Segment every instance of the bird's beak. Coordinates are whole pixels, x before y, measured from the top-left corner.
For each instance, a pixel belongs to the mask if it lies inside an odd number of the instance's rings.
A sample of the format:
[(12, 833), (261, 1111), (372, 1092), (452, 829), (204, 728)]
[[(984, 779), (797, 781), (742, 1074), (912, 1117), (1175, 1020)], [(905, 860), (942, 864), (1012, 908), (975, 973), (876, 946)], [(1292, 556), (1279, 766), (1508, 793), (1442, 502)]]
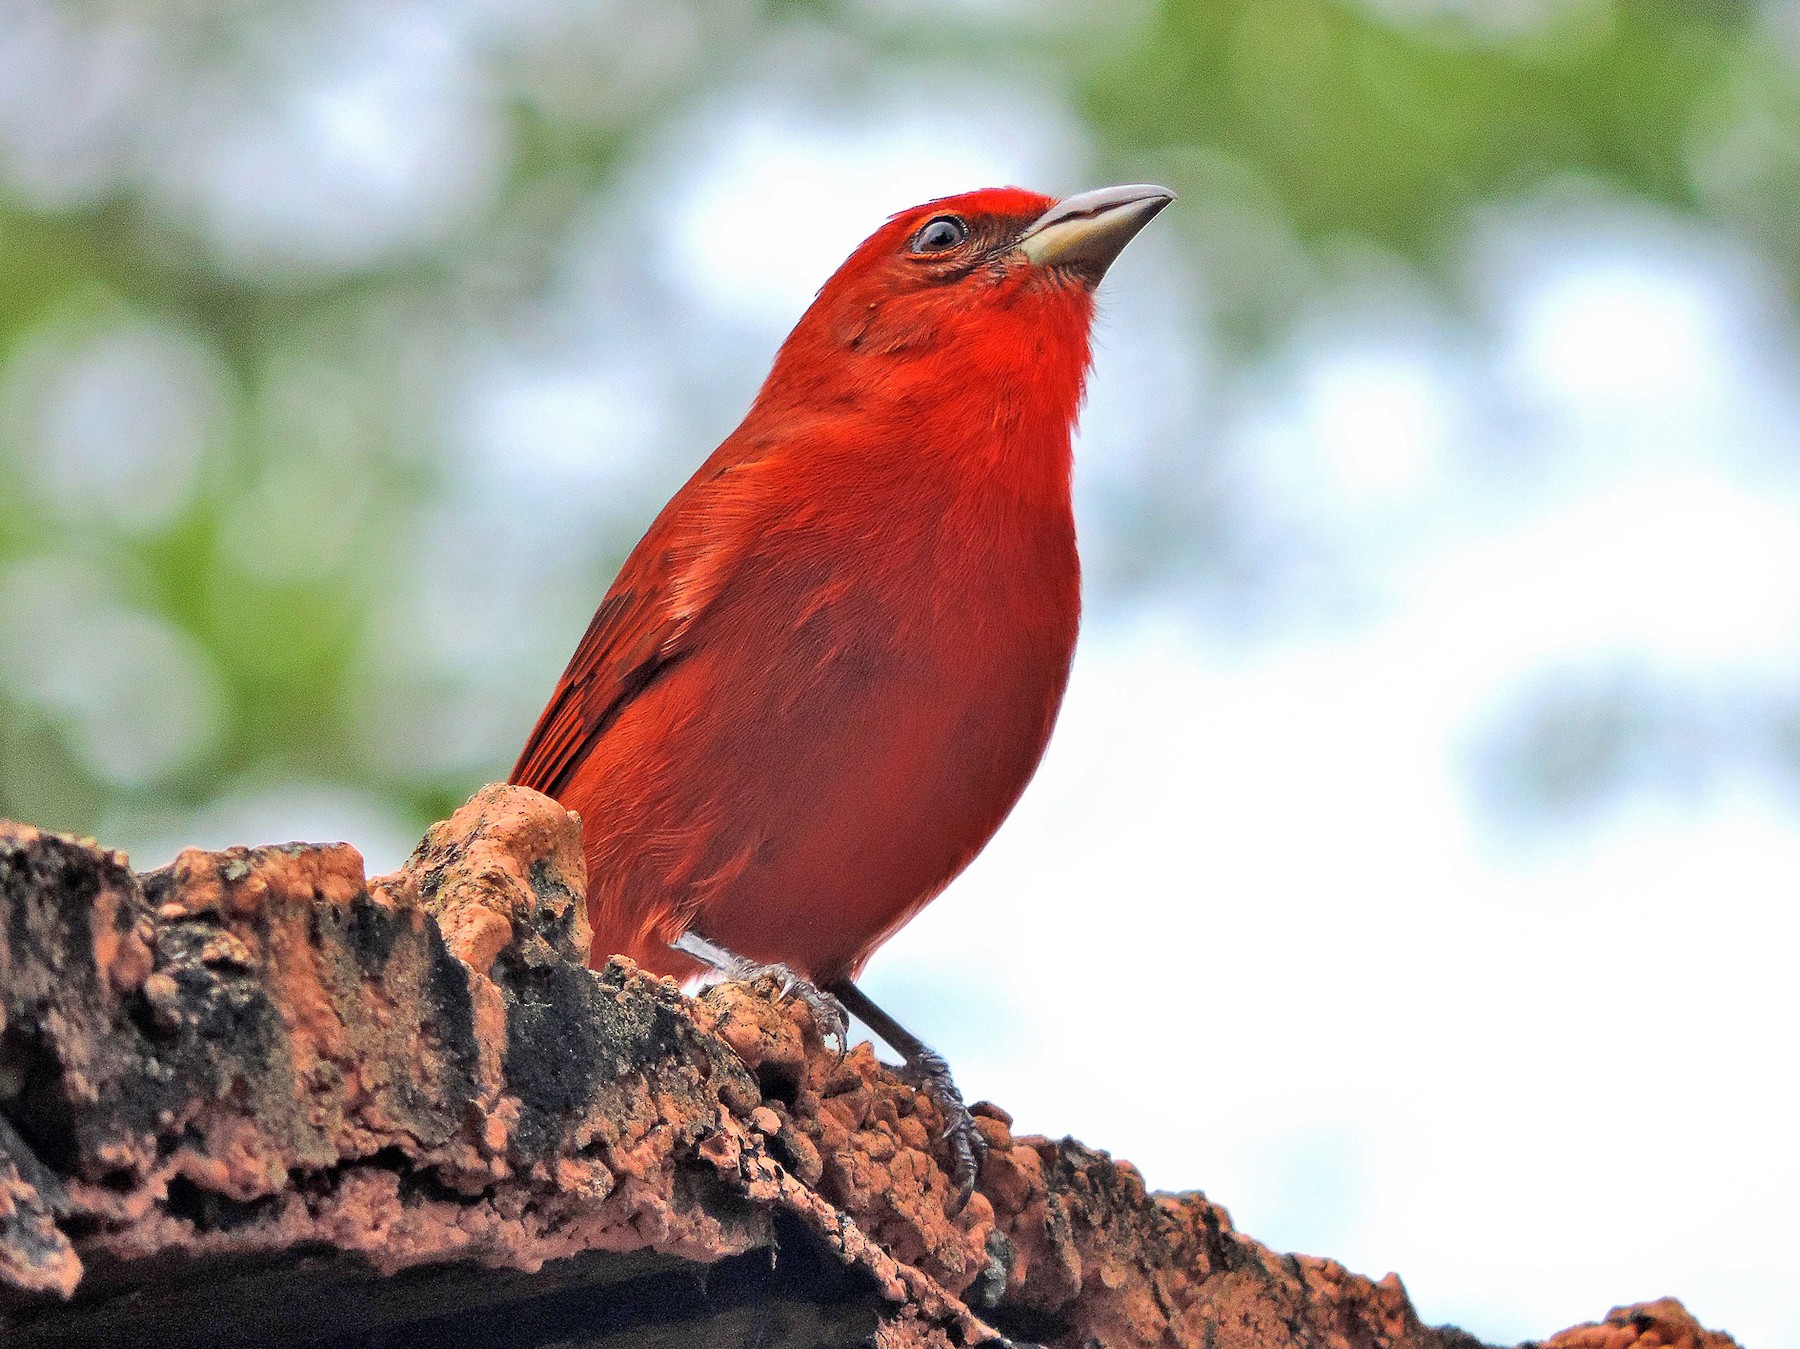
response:
[(1161, 186), (1140, 184), (1103, 188), (1071, 196), (1049, 209), (1031, 225), (1016, 245), (1034, 265), (1072, 270), (1091, 286), (1097, 285), (1115, 258), (1145, 225), (1176, 197), (1172, 191)]

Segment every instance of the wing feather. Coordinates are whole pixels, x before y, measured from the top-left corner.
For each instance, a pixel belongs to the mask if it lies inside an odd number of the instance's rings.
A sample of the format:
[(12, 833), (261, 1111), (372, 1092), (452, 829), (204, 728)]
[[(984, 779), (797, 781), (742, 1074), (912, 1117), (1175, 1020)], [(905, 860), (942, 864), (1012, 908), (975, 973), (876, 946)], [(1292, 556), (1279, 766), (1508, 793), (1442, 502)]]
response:
[(691, 647), (699, 621), (725, 585), (755, 530), (743, 527), (754, 514), (755, 461), (719, 464), (724, 448), (672, 500), (632, 552), (596, 612), (511, 773), (510, 781), (559, 797), (590, 753), (630, 702), (677, 664)]

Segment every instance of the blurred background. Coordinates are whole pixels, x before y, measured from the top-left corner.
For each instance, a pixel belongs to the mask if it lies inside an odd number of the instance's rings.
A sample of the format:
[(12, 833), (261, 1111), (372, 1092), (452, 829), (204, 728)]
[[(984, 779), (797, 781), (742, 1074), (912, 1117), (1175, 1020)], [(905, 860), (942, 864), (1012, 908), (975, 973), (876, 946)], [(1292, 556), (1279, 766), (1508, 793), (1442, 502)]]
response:
[(0, 0), (0, 814), (102, 838), (151, 867), (184, 845), (348, 838), (381, 871), (481, 782), (502, 778), (614, 569), (660, 503), (737, 420), (811, 291), (885, 214), (929, 197), (1009, 181), (1060, 194), (1114, 181), (1164, 181), (1182, 194), (1107, 281), (1078, 469), (1088, 614), (1070, 698), (1044, 771), (992, 849), (872, 966), (869, 988), (1030, 1130), (1076, 1134), (1138, 1162), (1154, 1186), (1205, 1189), (1261, 1240), (1403, 1275), (1426, 1318), (1512, 1341), (1668, 1292), (1752, 1346), (1800, 1346), (1795, 957), (1800, 923), (1800, 5), (1791, 0), (868, 0), (630, 4), (543, 0)]

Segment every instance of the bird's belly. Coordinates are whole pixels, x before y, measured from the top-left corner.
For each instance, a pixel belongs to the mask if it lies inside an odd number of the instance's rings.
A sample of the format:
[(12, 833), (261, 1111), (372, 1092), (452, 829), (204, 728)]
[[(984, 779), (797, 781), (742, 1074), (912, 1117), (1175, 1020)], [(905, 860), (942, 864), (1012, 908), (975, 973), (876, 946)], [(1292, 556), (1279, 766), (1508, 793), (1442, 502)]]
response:
[(951, 880), (994, 833), (1037, 767), (1062, 695), (1074, 633), (1003, 634), (988, 631), (980, 661), (937, 664), (870, 648), (834, 650), (822, 660), (809, 647), (778, 654), (780, 669), (733, 670), (729, 649), (697, 661), (718, 666), (676, 671), (704, 687), (729, 688), (742, 678), (779, 691), (756, 706), (685, 706), (677, 679), (643, 697), (607, 738), (616, 752), (608, 774), (593, 776), (602, 798), (576, 803), (604, 855), (594, 857), (596, 949), (627, 950), (653, 968), (682, 973), (680, 961), (663, 955), (661, 944), (688, 927), (743, 956), (787, 964), (821, 981), (853, 973), (878, 944)]
[(1043, 749), (1057, 692), (1047, 681), (1015, 700), (948, 697), (925, 689), (878, 706), (844, 707), (846, 728), (779, 784), (745, 793), (751, 814), (760, 817), (760, 852), (735, 885), (722, 890), (695, 925), (716, 942), (759, 959), (778, 959), (824, 979), (852, 973), (873, 950), (955, 876), (993, 834), (1030, 778)]

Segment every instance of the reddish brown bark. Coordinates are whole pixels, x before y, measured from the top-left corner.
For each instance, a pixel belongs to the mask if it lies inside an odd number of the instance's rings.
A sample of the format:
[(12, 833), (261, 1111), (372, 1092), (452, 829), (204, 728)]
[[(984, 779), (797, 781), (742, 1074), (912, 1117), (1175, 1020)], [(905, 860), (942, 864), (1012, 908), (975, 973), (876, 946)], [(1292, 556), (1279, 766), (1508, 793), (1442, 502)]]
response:
[[(1422, 1326), (1395, 1275), (1373, 1282), (1328, 1260), (1281, 1255), (1234, 1231), (1224, 1210), (1199, 1195), (1150, 1195), (1134, 1169), (1073, 1141), (1014, 1137), (1003, 1110), (977, 1107), (990, 1152), (974, 1199), (952, 1216), (936, 1107), (858, 1046), (842, 1058), (822, 1044), (803, 1005), (771, 1001), (771, 987), (720, 986), (696, 1001), (622, 963), (589, 972), (578, 826), (552, 801), (519, 788), (490, 788), (430, 833), (404, 871), (370, 882), (347, 845), (188, 851), (170, 868), (140, 876), (96, 845), (0, 823), (0, 1342), (28, 1346), (122, 1343), (396, 1344), (1049, 1345), (1474, 1349), (1460, 1330)], [(1557, 1349), (1727, 1349), (1672, 1301), (1624, 1310), (1546, 1341)]]

